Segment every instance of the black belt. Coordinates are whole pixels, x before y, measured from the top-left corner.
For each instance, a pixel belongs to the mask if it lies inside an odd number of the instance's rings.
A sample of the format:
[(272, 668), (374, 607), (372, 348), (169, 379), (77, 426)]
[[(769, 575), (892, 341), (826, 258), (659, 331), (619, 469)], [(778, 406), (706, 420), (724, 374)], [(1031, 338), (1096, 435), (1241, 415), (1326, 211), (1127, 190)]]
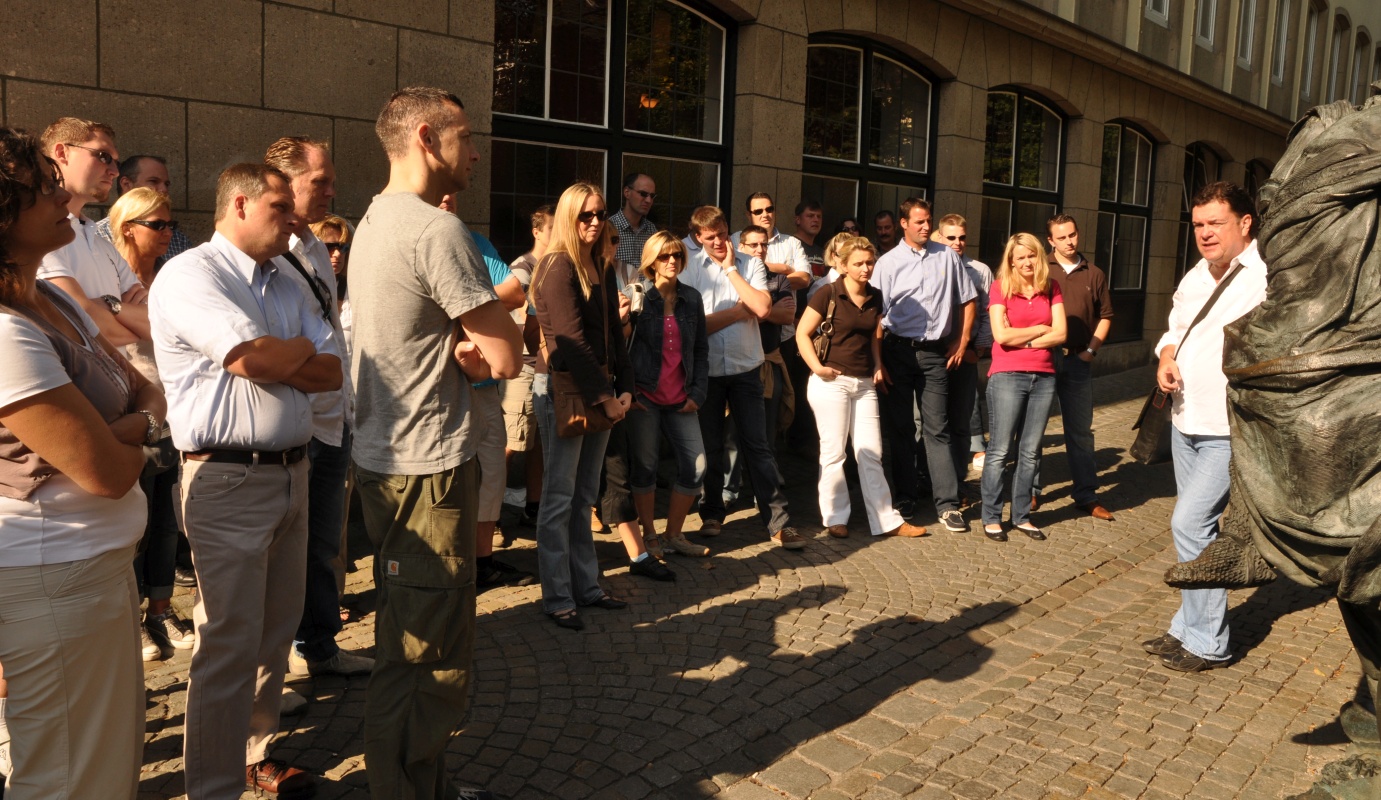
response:
[(229, 463), (251, 465), (259, 464), (288, 466), (301, 461), (307, 455), (307, 446), (303, 445), (285, 450), (277, 451), (218, 449), (211, 448), (193, 452), (184, 452), (183, 457), (187, 460), (203, 462)]
[(933, 340), (923, 340), (906, 338), (895, 334), (889, 331), (884, 331), (884, 340), (897, 342), (917, 350), (922, 350), (947, 349), (946, 341), (941, 339)]

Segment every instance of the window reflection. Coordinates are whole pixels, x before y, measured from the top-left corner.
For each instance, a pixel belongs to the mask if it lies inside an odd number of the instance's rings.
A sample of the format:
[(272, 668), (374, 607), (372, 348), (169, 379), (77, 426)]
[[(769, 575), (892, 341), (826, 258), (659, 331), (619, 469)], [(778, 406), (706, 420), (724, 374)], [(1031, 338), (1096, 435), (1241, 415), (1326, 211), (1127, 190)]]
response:
[(624, 128), (631, 130), (715, 142), (720, 141), (724, 30), (684, 7), (664, 0), (629, 0), (626, 77), (624, 99)]
[(862, 51), (844, 47), (810, 46), (807, 51), (805, 130), (805, 154), (827, 158), (855, 161), (859, 158), (859, 128)]

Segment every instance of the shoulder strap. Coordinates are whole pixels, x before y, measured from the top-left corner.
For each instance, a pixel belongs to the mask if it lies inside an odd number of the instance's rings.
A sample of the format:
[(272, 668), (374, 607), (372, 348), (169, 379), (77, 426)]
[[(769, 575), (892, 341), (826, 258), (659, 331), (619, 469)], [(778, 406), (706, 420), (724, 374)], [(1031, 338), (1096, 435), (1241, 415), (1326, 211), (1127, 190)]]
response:
[(308, 273), (300, 261), (290, 252), (283, 253), (283, 258), (288, 261), (305, 280), (320, 305), (323, 316), (328, 323), (332, 322), (329, 302), (323, 295), (317, 279)]
[(1245, 268), (1240, 263), (1226, 278), (1219, 283), (1210, 297), (1198, 313), (1187, 329), (1175, 351), (1175, 357), (1177, 357), (1179, 349), (1181, 349), (1189, 334), (1205, 317), (1235, 277)]

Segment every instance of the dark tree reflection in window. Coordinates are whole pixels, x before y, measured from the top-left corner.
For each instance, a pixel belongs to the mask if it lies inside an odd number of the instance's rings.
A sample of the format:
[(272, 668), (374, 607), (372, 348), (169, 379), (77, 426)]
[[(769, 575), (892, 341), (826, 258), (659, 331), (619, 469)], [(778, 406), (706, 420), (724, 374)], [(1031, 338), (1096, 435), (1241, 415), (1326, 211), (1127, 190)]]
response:
[(553, 0), (551, 28), (552, 34), (549, 113), (551, 119), (597, 125), (605, 125), (605, 85), (609, 13), (607, 0)]
[(630, 0), (628, 7), (628, 26), (624, 104), (624, 129), (713, 142), (720, 141), (723, 59), (725, 34), (723, 29), (690, 10), (666, 0)]
[(927, 162), (930, 101), (930, 84), (916, 73), (889, 59), (873, 56), (869, 159), (872, 164), (923, 172), (927, 170)]
[(984, 181), (994, 183), (1008, 185), (1013, 184), (1013, 152), (1016, 122), (1016, 95), (991, 91), (988, 96), (984, 169)]
[(545, 116), (545, 73), (547, 12), (548, 0), (499, 0), (496, 6), (495, 44), (494, 51), (495, 88), (494, 111), (538, 117)]
[(804, 154), (821, 157), (857, 162), (859, 156), (859, 125), (862, 52), (851, 48), (826, 46), (811, 46), (807, 51), (805, 138)]
[(555, 202), (566, 188), (577, 181), (587, 181), (599, 186), (605, 183), (605, 155), (602, 151), (532, 144), (495, 138), (492, 150), (490, 208), (491, 239), (505, 259), (511, 261), (531, 247), (530, 214), (541, 205)]
[[(1105, 125), (1103, 141), (1100, 181), (1100, 188), (1099, 199), (1107, 201), (1117, 201), (1118, 166), (1121, 143), (1121, 125)], [(1110, 263), (1105, 259), (1096, 263)]]
[(1058, 186), (1058, 172), (1061, 126), (1060, 119), (1042, 105), (1024, 97), (1019, 100), (1017, 157), (1018, 167), (1018, 183), (1019, 187), (1055, 191)]

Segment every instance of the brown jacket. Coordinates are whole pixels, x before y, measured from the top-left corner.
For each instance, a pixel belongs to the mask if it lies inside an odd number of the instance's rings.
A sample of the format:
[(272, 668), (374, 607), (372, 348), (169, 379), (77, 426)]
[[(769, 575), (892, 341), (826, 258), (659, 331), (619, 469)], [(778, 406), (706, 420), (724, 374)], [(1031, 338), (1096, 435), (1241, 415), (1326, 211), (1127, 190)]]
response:
[[(584, 297), (574, 263), (563, 253), (554, 253), (545, 257), (533, 282), (531, 294), (538, 324), (546, 349), (538, 349), (535, 371), (546, 374), (553, 370), (571, 372), (587, 404), (595, 404), (633, 390), (633, 372), (623, 337), (622, 326), (617, 317), (618, 293), (612, 266), (605, 265), (600, 283), (591, 287), (590, 297)], [(606, 322), (604, 309), (609, 309), (610, 316)], [(612, 381), (606, 369), (612, 372)]]

